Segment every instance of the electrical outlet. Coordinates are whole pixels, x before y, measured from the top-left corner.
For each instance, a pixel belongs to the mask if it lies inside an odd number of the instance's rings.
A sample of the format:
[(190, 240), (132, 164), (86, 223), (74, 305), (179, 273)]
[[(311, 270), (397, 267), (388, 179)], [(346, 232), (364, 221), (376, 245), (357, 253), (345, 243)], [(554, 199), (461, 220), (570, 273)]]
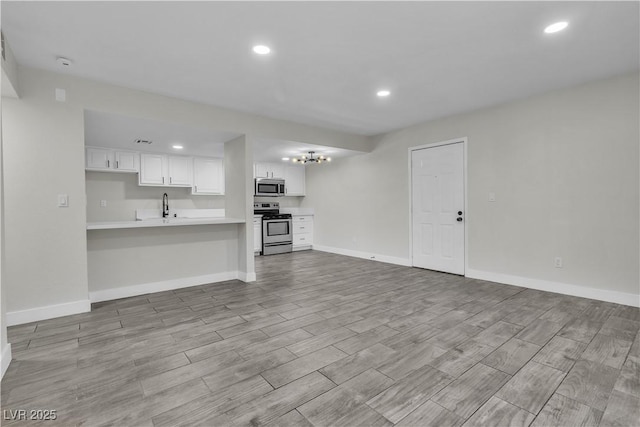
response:
[(555, 267), (558, 268), (562, 268), (563, 266), (563, 261), (561, 257), (556, 257), (554, 263)]
[(107, 207), (107, 200), (100, 200), (100, 207)]

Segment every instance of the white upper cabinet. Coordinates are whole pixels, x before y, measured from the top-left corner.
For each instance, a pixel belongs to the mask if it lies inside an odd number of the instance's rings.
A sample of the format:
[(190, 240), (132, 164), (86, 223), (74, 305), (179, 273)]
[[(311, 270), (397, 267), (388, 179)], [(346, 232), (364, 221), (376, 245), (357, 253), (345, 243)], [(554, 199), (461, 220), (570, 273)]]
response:
[(288, 196), (305, 196), (305, 166), (299, 165), (287, 165), (284, 169), (284, 175), (286, 192), (285, 195)]
[(121, 151), (104, 148), (92, 147), (86, 147), (86, 169), (89, 170), (115, 172), (138, 172), (139, 155), (137, 152), (125, 151)]
[(306, 191), (305, 186), (305, 167), (300, 165), (273, 163), (254, 163), (254, 178), (279, 178), (285, 180), (285, 184), (286, 196), (304, 196)]
[(254, 166), (254, 172), (255, 178), (277, 178), (284, 179), (284, 165), (277, 163), (256, 163)]
[(192, 169), (193, 159), (189, 157), (175, 156), (168, 156), (168, 172), (169, 170), (168, 179), (168, 184), (172, 186), (183, 186), (192, 187), (193, 173)]
[(115, 151), (115, 169), (119, 171), (135, 172), (139, 172), (139, 153), (135, 152), (123, 151)]
[(91, 169), (108, 170), (111, 166), (111, 162), (113, 162), (113, 150), (99, 148), (87, 147), (86, 150), (86, 168)]
[(193, 175), (193, 183), (192, 194), (205, 195), (220, 195), (224, 194), (224, 166), (223, 159), (211, 158), (195, 158), (193, 164), (194, 168)]
[(166, 176), (168, 175), (167, 155), (142, 153), (140, 155), (140, 164), (139, 185), (145, 185), (162, 186), (167, 184)]
[(162, 186), (191, 187), (193, 178), (192, 165), (193, 159), (190, 157), (170, 156), (159, 154), (140, 153), (140, 164), (139, 185)]

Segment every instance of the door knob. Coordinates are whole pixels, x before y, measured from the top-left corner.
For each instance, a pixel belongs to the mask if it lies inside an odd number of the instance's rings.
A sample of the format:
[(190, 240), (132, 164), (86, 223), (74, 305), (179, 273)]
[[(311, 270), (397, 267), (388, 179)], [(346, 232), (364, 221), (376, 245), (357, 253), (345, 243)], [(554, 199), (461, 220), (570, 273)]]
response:
[(462, 211), (458, 211), (458, 215), (462, 215), (464, 213)]
[(463, 220), (462, 217), (458, 217), (457, 220), (459, 222), (461, 222)]

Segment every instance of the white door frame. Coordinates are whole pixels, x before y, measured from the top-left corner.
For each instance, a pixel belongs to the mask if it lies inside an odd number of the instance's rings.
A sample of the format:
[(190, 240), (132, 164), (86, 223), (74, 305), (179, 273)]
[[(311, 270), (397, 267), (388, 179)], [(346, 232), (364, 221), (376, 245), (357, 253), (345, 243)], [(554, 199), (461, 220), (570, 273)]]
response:
[(412, 213), (413, 207), (413, 198), (412, 191), (413, 187), (412, 172), (412, 153), (414, 151), (459, 143), (463, 143), (463, 164), (464, 208), (464, 270), (463, 277), (468, 270), (468, 230), (469, 228), (467, 220), (469, 217), (468, 200), (467, 145), (468, 137), (461, 137), (454, 139), (411, 147), (408, 148), (408, 152), (409, 206), (409, 258), (410, 266), (414, 267), (413, 256), (413, 217)]

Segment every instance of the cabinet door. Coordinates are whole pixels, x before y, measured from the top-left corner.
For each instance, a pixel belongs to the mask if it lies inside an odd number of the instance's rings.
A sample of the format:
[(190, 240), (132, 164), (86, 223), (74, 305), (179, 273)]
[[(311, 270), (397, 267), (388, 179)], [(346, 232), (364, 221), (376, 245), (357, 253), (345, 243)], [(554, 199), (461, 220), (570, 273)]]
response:
[(193, 194), (224, 194), (224, 176), (223, 159), (194, 158), (194, 183)]
[(284, 175), (286, 191), (285, 196), (305, 196), (305, 166), (299, 165), (285, 165)]
[(285, 177), (285, 169), (284, 164), (274, 163), (270, 164), (271, 178), (277, 178), (284, 179)]
[(293, 243), (293, 251), (311, 249), (314, 239), (313, 220), (313, 216), (297, 216), (293, 216), (293, 233), (292, 237)]
[(256, 163), (254, 166), (254, 174), (255, 178), (277, 178), (284, 179), (284, 165), (277, 163)]
[(86, 149), (86, 169), (108, 169), (112, 167), (113, 161), (113, 152), (108, 149), (88, 147)]
[(261, 219), (254, 219), (254, 252), (260, 252), (262, 248), (261, 249), (262, 243), (262, 232)]
[(170, 156), (168, 159), (169, 161), (169, 180), (168, 184), (172, 186), (192, 186), (192, 165), (193, 159), (189, 157)]
[(256, 178), (271, 178), (270, 164), (264, 163), (255, 163), (254, 167), (255, 177)]
[(115, 169), (121, 171), (138, 172), (138, 153), (134, 152), (124, 151), (115, 151)]
[(166, 155), (140, 153), (140, 164), (139, 185), (165, 185)]

